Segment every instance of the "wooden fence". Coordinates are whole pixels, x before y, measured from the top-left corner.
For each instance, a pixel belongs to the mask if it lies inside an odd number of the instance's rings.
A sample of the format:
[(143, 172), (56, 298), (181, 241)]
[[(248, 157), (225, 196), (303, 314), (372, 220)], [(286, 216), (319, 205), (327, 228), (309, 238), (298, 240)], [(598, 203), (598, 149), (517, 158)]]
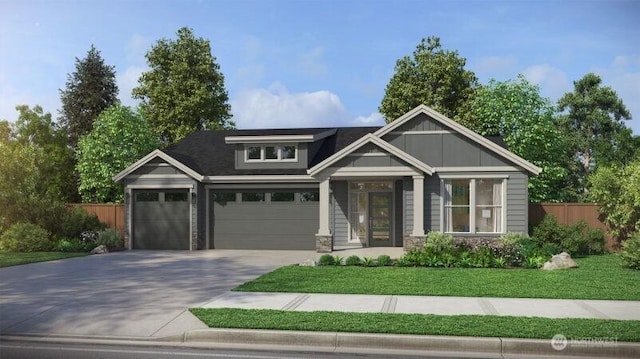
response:
[(124, 238), (124, 204), (90, 204), (84, 203), (82, 204), (69, 204), (73, 207), (80, 207), (88, 213), (96, 215), (100, 221), (119, 232), (122, 238)]

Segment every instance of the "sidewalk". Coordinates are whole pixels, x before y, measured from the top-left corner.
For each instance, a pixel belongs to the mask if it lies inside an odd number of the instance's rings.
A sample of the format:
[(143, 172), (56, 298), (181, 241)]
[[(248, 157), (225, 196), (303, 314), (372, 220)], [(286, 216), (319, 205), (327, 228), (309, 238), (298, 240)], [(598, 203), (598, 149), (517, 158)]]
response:
[(277, 310), (361, 312), (407, 313), (446, 315), (488, 315), (563, 318), (585, 318), (627, 320), (640, 320), (640, 301), (616, 301), (594, 300), (508, 298), (466, 297), (407, 296), (387, 295), (360, 295), (338, 294), (237, 292), (236, 292), (228, 292), (200, 306), (206, 308), (272, 309)]

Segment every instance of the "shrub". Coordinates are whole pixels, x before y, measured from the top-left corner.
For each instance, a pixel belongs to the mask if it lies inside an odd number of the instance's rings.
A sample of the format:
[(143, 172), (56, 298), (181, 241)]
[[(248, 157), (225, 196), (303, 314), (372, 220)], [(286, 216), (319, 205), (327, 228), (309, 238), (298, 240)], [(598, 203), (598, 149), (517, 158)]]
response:
[(101, 223), (96, 215), (90, 214), (86, 212), (80, 207), (75, 207), (67, 212), (63, 218), (60, 231), (59, 236), (63, 238), (81, 238), (83, 232), (98, 232), (106, 228), (105, 224)]
[(112, 229), (107, 229), (102, 231), (98, 232), (98, 236), (95, 242), (96, 246), (104, 245), (110, 250), (118, 249), (122, 248), (122, 242), (119, 234), (116, 230)]
[(500, 237), (499, 241), (501, 244), (508, 245), (515, 245), (519, 243), (521, 241), (529, 238), (528, 236), (518, 232), (508, 232)]
[(533, 238), (536, 243), (541, 247), (546, 243), (551, 243), (555, 244), (560, 245), (563, 239), (566, 235), (566, 229), (561, 225), (557, 221), (556, 217), (552, 215), (546, 215), (543, 219), (534, 229), (533, 234)]
[(429, 250), (436, 253), (439, 253), (454, 250), (454, 241), (452, 236), (441, 232), (434, 231), (428, 233), (425, 240), (425, 250)]
[(26, 252), (48, 251), (52, 249), (53, 245), (50, 239), (49, 233), (43, 227), (29, 223), (16, 223), (7, 229), (0, 238), (0, 250)]
[(524, 263), (526, 268), (535, 269), (537, 269), (543, 266), (546, 261), (545, 257), (540, 255), (536, 255), (534, 256), (528, 257), (525, 259), (525, 263)]
[(357, 256), (355, 255), (353, 255), (346, 258), (345, 263), (345, 265), (350, 266), (358, 266), (362, 264), (362, 263), (361, 259)]
[(342, 265), (343, 258), (337, 255), (335, 255), (334, 258), (334, 265), (338, 265), (336, 266)]
[(322, 266), (334, 265), (335, 261), (333, 256), (329, 254), (323, 254), (319, 259), (318, 264)]
[(492, 252), (488, 247), (480, 247), (472, 254), (471, 259), (471, 264), (475, 267), (486, 268), (490, 267), (494, 259)]
[(372, 267), (376, 266), (376, 264), (373, 258), (371, 257), (363, 257), (362, 261), (362, 265), (368, 267)]
[(587, 223), (582, 221), (569, 225), (562, 225), (558, 223), (555, 217), (551, 215), (547, 215), (539, 225), (534, 228), (533, 238), (539, 247), (544, 247), (549, 244), (556, 245), (559, 249), (556, 253), (564, 250), (572, 255), (581, 255), (602, 253), (604, 249), (604, 231), (597, 229), (589, 229)]
[(506, 266), (507, 261), (506, 259), (502, 257), (497, 257), (499, 258), (494, 258), (493, 262), (493, 266), (496, 268), (505, 268)]
[(93, 243), (89, 245), (82, 243), (80, 239), (72, 238), (74, 239), (64, 239), (64, 238), (57, 241), (53, 248), (54, 251), (65, 252), (87, 252), (93, 249)]
[(390, 266), (392, 263), (390, 256), (386, 255), (381, 255), (377, 257), (377, 262), (379, 266)]
[(598, 228), (595, 228), (588, 230), (587, 234), (588, 250), (588, 254), (600, 254), (604, 253), (605, 239), (605, 233), (602, 229)]
[(631, 269), (640, 270), (640, 232), (638, 232), (622, 243), (622, 250), (620, 254), (621, 261), (623, 266)]

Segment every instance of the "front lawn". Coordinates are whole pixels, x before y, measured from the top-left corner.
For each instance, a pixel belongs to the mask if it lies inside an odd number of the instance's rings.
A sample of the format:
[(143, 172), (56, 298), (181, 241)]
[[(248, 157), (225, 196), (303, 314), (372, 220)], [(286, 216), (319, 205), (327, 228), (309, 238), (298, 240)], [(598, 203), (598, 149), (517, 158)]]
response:
[(283, 267), (237, 287), (235, 291), (358, 294), (409, 295), (442, 296), (536, 298), (593, 299), (612, 300), (640, 300), (640, 271), (622, 268), (617, 254), (576, 258), (581, 268), (566, 270), (547, 271), (530, 269), (450, 268), (378, 267), (373, 268), (361, 267), (329, 266), (312, 267), (290, 266)]
[(39, 262), (55, 260), (75, 257), (79, 257), (89, 255), (86, 253), (77, 253), (55, 252), (8, 252), (0, 251), (0, 267), (5, 267), (25, 264)]
[(619, 341), (640, 342), (640, 321), (585, 319), (565, 319), (472, 315), (448, 316), (413, 314), (367, 313), (283, 311), (275, 310), (256, 310), (221, 308), (215, 309), (193, 308), (191, 312), (208, 326), (214, 328), (229, 328), (346, 332), (405, 334), (525, 338), (551, 339), (555, 334), (562, 334), (569, 338), (614, 338)]

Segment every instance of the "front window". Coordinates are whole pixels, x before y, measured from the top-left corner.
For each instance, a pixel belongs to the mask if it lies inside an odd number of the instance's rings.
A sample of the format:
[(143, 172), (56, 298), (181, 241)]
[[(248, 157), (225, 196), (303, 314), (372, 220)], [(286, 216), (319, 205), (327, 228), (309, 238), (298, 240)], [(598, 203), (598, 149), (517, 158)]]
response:
[(247, 160), (260, 160), (261, 158), (261, 147), (257, 146), (249, 146), (246, 151), (247, 155)]
[(249, 162), (270, 161), (297, 161), (297, 146), (293, 145), (252, 145), (245, 147), (245, 161)]
[(503, 179), (454, 179), (445, 181), (444, 225), (447, 232), (472, 233), (503, 233)]

